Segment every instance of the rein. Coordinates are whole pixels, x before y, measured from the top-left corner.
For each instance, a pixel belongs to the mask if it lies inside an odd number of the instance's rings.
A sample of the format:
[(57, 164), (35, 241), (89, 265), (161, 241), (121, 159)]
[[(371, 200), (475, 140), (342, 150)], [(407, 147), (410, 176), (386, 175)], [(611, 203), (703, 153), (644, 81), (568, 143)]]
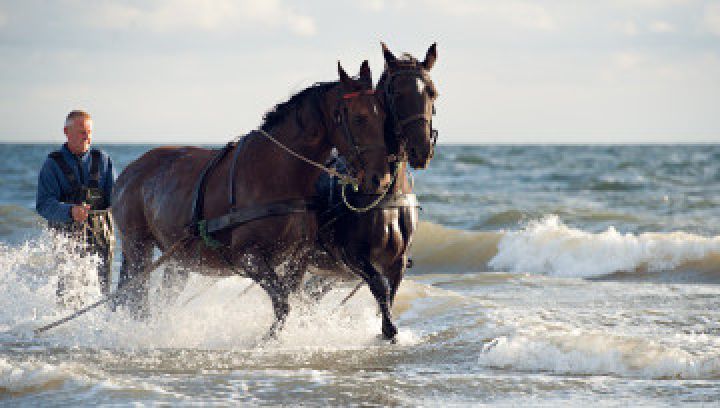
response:
[(344, 174), (340, 173), (334, 169), (325, 166), (319, 163), (305, 157), (297, 153), (283, 144), (272, 136), (267, 132), (261, 129), (257, 129), (256, 131), (264, 136), (274, 143), (279, 147), (291, 155), (315, 167), (320, 169), (330, 175), (339, 178), (345, 185), (350, 184), (356, 186), (360, 184), (357, 178)]
[(347, 184), (343, 184), (341, 188), (341, 195), (343, 202), (347, 208), (355, 212), (359, 213), (363, 213), (368, 211), (376, 207), (386, 196), (392, 187), (396, 180), (398, 175), (400, 166), (396, 165), (392, 177), (391, 181), (388, 185), (386, 189), (378, 197), (365, 207), (356, 207), (350, 204), (346, 196), (346, 190)]
[(33, 331), (33, 335), (38, 335), (53, 328), (72, 320), (99, 306), (117, 298), (126, 292), (137, 289), (141, 278), (149, 274), (166, 261), (179, 250), (187, 245), (194, 237), (186, 235), (165, 251), (160, 257), (145, 268), (138, 274), (133, 277), (130, 283), (118, 289), (113, 293), (105, 296), (99, 300), (83, 308), (64, 318), (62, 318), (38, 328)]

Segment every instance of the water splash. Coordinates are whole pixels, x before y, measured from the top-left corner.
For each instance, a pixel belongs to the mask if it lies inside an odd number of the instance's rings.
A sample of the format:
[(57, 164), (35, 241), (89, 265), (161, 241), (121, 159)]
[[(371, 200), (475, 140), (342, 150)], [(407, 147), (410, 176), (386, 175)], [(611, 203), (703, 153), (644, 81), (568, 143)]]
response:
[(595, 277), (621, 272), (654, 272), (681, 269), (686, 266), (707, 267), (711, 270), (720, 266), (720, 237), (704, 237), (682, 232), (666, 233), (622, 234), (612, 227), (601, 233), (592, 233), (569, 227), (563, 224), (557, 216), (549, 216), (539, 221), (532, 222), (525, 229), (506, 233), (499, 242), (497, 254), (489, 262), (489, 266), (497, 270), (548, 275), (563, 277)]

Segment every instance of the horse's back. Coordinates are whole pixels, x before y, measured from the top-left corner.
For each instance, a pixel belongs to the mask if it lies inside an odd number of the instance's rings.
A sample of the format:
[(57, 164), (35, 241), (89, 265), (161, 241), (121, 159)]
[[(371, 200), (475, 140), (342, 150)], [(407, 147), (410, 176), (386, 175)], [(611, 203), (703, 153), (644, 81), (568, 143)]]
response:
[(113, 215), (119, 230), (123, 234), (130, 231), (137, 231), (137, 234), (148, 234), (151, 230), (157, 232), (165, 219), (174, 219), (176, 225), (179, 217), (187, 212), (189, 218), (189, 194), (201, 169), (213, 154), (212, 150), (194, 147), (158, 147), (147, 152), (127, 166), (120, 175), (115, 183), (113, 197)]

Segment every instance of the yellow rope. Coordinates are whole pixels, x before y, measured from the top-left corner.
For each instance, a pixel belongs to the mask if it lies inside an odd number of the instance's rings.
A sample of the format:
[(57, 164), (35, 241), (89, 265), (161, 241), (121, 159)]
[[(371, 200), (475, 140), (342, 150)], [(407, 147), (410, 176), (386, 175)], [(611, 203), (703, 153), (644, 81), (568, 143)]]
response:
[(394, 183), (397, 178), (398, 173), (401, 166), (396, 166), (396, 167), (391, 180), (384, 192), (375, 200), (365, 207), (356, 207), (350, 204), (346, 196), (346, 191), (347, 183), (342, 184), (341, 190), (341, 194), (344, 204), (351, 210), (359, 213), (363, 213), (368, 211), (374, 208), (384, 199)]

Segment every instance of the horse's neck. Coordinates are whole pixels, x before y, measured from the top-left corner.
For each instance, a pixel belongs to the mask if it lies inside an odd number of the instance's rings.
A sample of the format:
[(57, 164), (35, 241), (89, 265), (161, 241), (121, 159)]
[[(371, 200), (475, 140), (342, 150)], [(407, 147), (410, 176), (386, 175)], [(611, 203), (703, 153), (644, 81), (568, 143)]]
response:
[[(315, 183), (322, 170), (284, 150), (270, 140), (266, 140), (260, 147), (269, 154), (261, 155), (257, 157), (267, 157), (259, 165), (265, 168), (267, 177), (263, 182), (273, 184), (273, 189), (287, 192), (290, 196), (307, 196), (314, 195), (315, 189)], [(287, 123), (275, 126), (268, 133), (289, 150), (311, 161), (322, 164), (330, 155), (331, 148), (327, 141), (326, 135), (314, 135), (308, 134), (313, 130), (304, 130), (299, 132), (297, 127)], [(316, 145), (306, 143), (311, 137), (316, 140), (322, 140), (322, 142)], [(325, 133), (320, 125), (316, 131)]]

